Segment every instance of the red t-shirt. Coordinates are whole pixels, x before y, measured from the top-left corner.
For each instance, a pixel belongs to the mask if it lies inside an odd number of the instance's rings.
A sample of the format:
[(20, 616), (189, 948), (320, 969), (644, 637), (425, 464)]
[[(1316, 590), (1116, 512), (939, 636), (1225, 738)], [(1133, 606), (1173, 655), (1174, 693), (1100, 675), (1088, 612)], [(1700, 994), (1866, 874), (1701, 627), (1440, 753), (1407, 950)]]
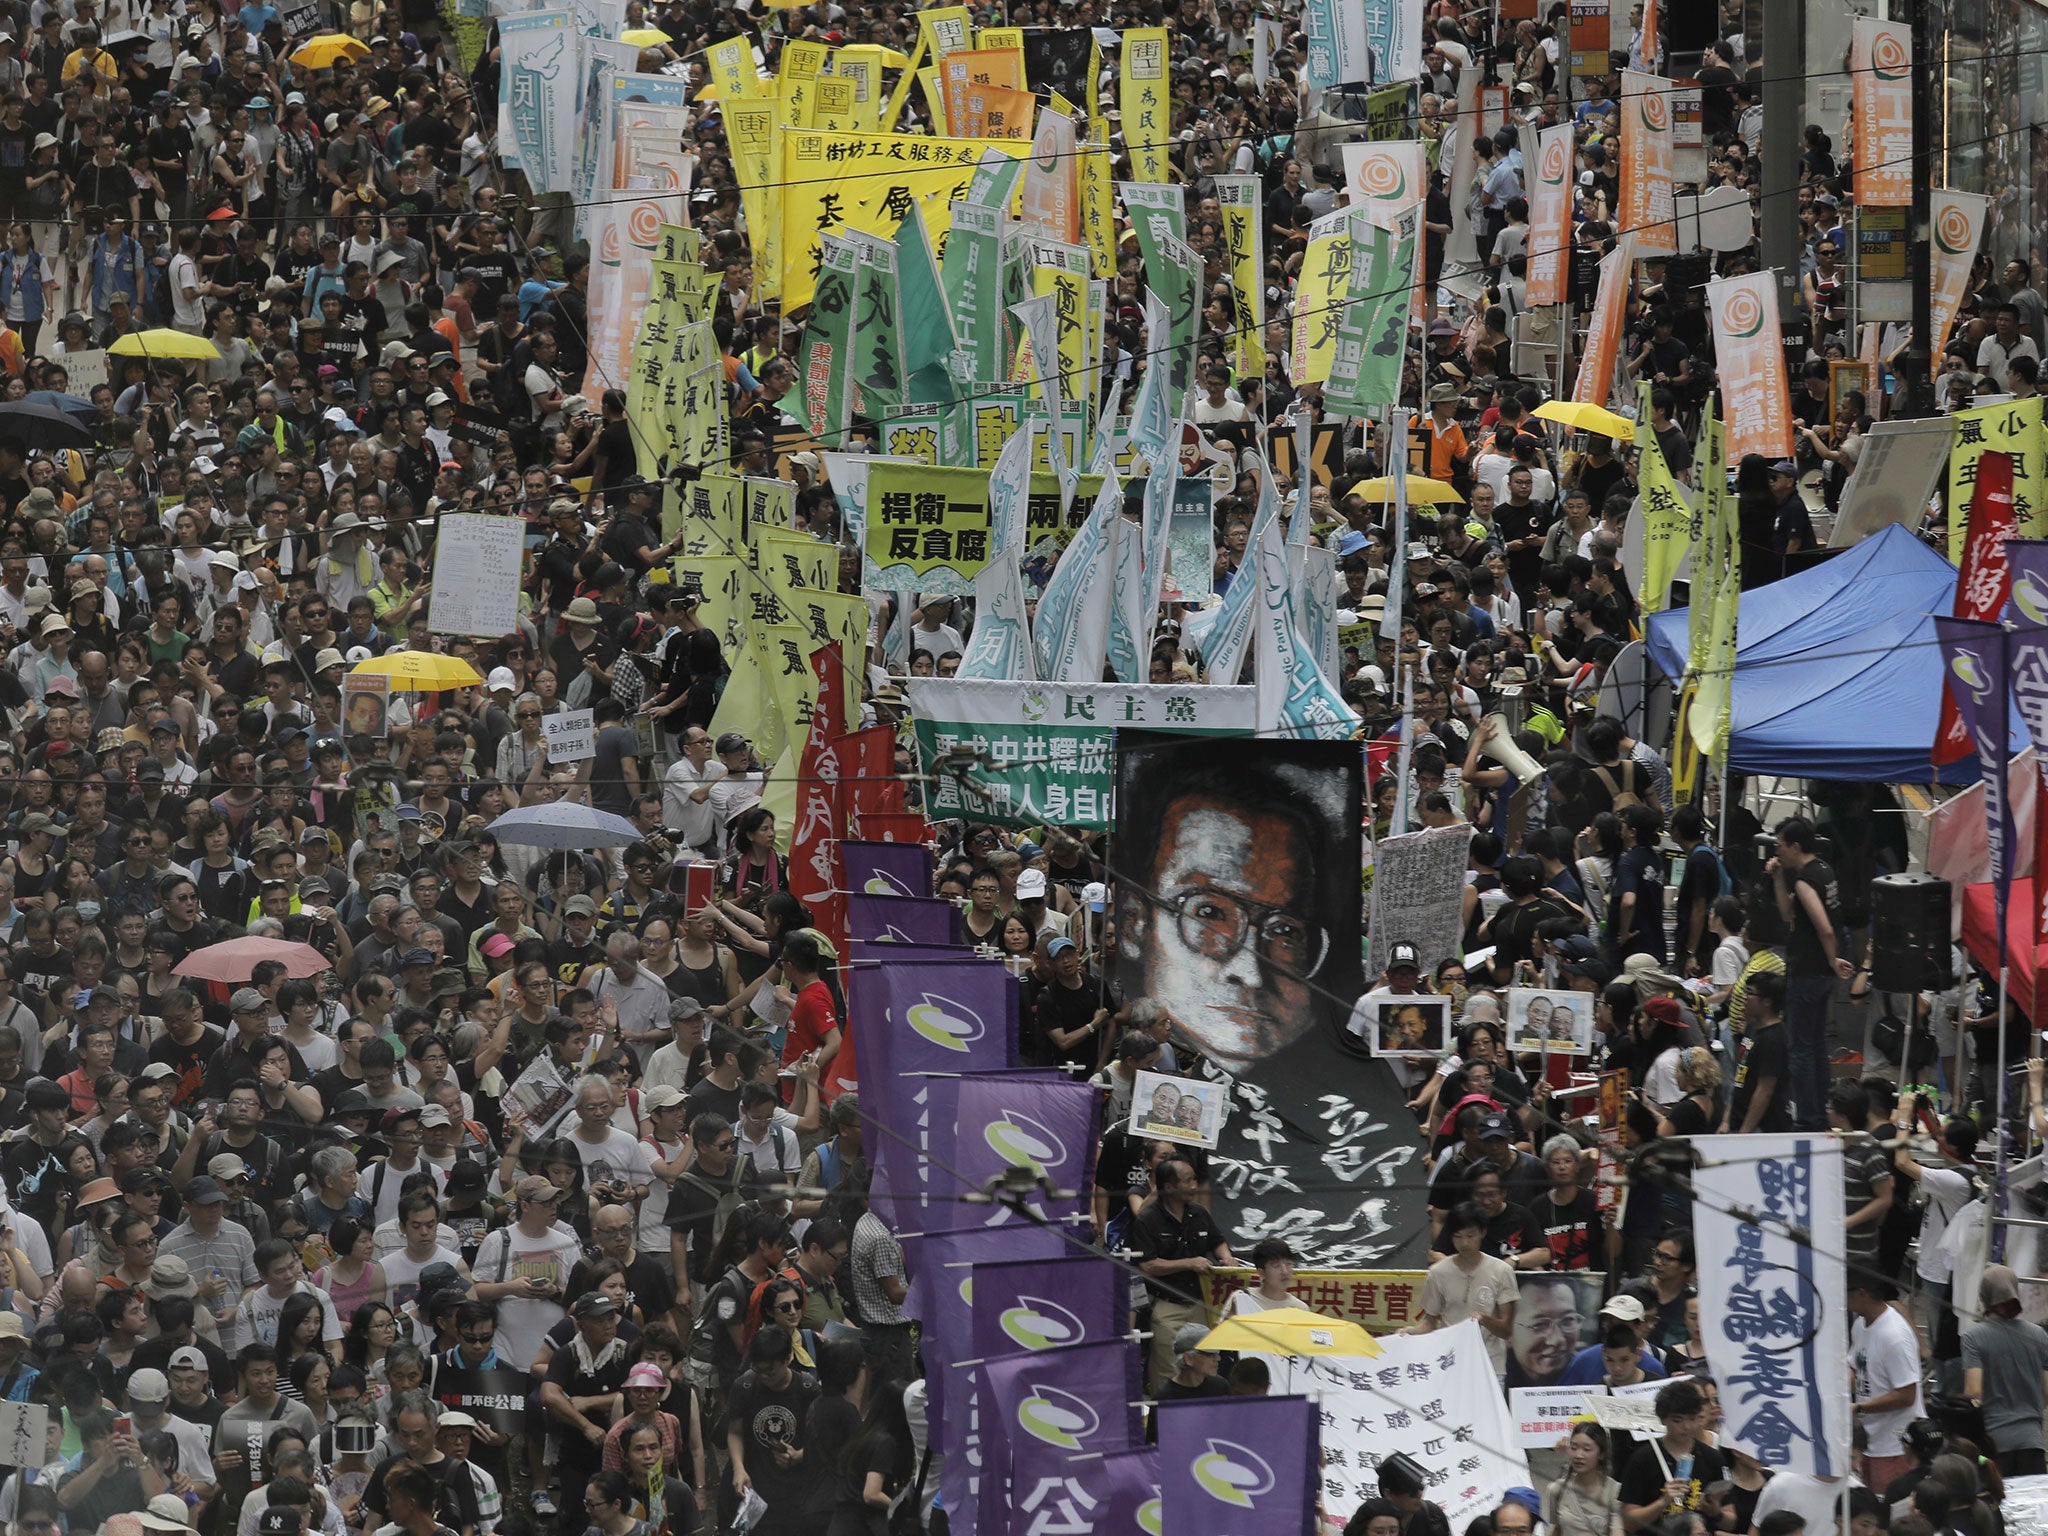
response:
[(792, 1066), (802, 1056), (821, 1048), (828, 1033), (838, 1027), (830, 990), (822, 980), (815, 980), (802, 989), (794, 1001), (784, 1043), (782, 1059), (784, 1067)]

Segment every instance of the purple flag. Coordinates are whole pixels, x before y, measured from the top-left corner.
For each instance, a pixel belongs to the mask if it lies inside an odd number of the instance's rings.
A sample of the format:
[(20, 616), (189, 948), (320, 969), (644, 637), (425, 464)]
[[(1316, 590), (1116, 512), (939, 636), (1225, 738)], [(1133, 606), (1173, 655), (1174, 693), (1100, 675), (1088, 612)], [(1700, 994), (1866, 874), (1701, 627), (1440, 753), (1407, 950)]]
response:
[(925, 899), (932, 897), (934, 864), (931, 849), (920, 843), (906, 843), (840, 840), (837, 845), (844, 869), (845, 887), (851, 893)]
[(2012, 636), (2001, 623), (1937, 616), (1933, 620), (1943, 656), (1948, 689), (1980, 758), (1985, 798), (1985, 818), (1994, 885), (1998, 940), (2003, 963), (2012, 868), (2016, 851), (2016, 835), (2007, 788), (2009, 762), (2012, 660)]
[[(1073, 1459), (1128, 1450), (1140, 1444), (1142, 1428), (1138, 1410), (1131, 1406), (1138, 1398), (1142, 1369), (1140, 1351), (1128, 1339), (1025, 1354), (982, 1364), (984, 1400), (990, 1407), (985, 1422), (985, 1489), (1007, 1492), (1007, 1498), (983, 1503), (983, 1511), (1009, 1506), (1013, 1526), (1029, 1527), (1030, 1520), (1014, 1518), (1048, 1482), (1063, 1488), (1076, 1471), (1092, 1463)], [(998, 1536), (998, 1521), (992, 1520), (980, 1536)]]
[(949, 1395), (968, 1396), (950, 1363), (972, 1357), (971, 1265), (988, 1260), (1055, 1261), (1075, 1250), (1056, 1230), (1042, 1227), (975, 1228), (900, 1235), (910, 1287), (904, 1310), (922, 1322), (920, 1349), (926, 1361), (929, 1387), (928, 1416), (936, 1445), (950, 1457), (954, 1416), (949, 1410)]
[[(952, 1215), (936, 1221), (927, 1213), (943, 1167), (951, 1165), (955, 1121), (950, 1109), (955, 1081), (930, 1075), (1006, 1069), (1015, 1062), (1014, 980), (999, 963), (860, 964), (853, 969), (852, 1018), (860, 1043), (863, 1110), (876, 1124), (869, 1140), (869, 1159), (875, 1174), (870, 1200), (891, 1226), (955, 1226)], [(934, 1102), (935, 1091), (947, 1096), (944, 1109)]]
[(939, 899), (876, 895), (857, 890), (847, 896), (850, 936), (857, 941), (877, 941), (957, 946), (960, 941), (959, 911), (951, 902)]
[(1317, 1516), (1317, 1486), (1320, 1473), (1319, 1424), (1315, 1405), (1306, 1397), (1229, 1397), (1162, 1403), (1156, 1417), (1163, 1522), (1178, 1536), (1311, 1536)]
[(1013, 1532), (1057, 1532), (1064, 1536), (1163, 1536), (1158, 1452), (1151, 1446), (1070, 1462), (1062, 1475), (1039, 1476), (1029, 1487), (1017, 1487), (1010, 1502)]
[[(985, 1361), (1053, 1348), (1117, 1340), (1128, 1323), (1129, 1285), (1115, 1265), (1098, 1254), (1052, 1259), (1012, 1254), (1002, 1262), (976, 1262), (969, 1269), (971, 1292), (941, 1287), (942, 1310), (964, 1312), (963, 1302), (971, 1304), (970, 1345), (972, 1360)], [(942, 1490), (948, 1512), (968, 1512), (965, 1526), (956, 1516), (952, 1526), (964, 1536), (972, 1536), (982, 1492), (983, 1455), (979, 1380), (973, 1368), (945, 1368), (947, 1412), (938, 1430)], [(1045, 1232), (1035, 1225), (983, 1229), (994, 1238), (1010, 1232)], [(1065, 1251), (1079, 1253), (1078, 1243)]]
[[(956, 1166), (963, 1180), (977, 1191), (1014, 1168), (1022, 1170), (1061, 1195), (1033, 1195), (1030, 1204), (1043, 1220), (1087, 1210), (1101, 1092), (1088, 1083), (1054, 1078), (1022, 1082), (1012, 1079), (972, 1079), (962, 1083), (958, 1099)], [(1028, 1219), (997, 1207), (989, 1224)]]

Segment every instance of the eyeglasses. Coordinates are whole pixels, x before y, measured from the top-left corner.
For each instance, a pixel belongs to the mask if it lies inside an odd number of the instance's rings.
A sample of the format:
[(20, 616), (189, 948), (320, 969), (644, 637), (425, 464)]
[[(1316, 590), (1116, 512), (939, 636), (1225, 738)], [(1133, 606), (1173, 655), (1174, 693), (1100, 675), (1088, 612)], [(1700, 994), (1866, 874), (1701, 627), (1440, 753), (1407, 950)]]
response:
[(1214, 961), (1227, 961), (1240, 952), (1248, 936), (1254, 935), (1258, 957), (1304, 980), (1314, 976), (1327, 956), (1328, 935), (1284, 910), (1205, 888), (1164, 901), (1160, 904), (1176, 915), (1181, 942)]
[(734, 1138), (728, 1137), (712, 1144), (710, 1151), (731, 1152), (736, 1144)]
[(488, 1330), (481, 1333), (464, 1332), (460, 1336), (463, 1342), (474, 1344), (488, 1344), (494, 1342), (494, 1330)]
[(795, 1298), (776, 1303), (774, 1310), (778, 1312), (785, 1312), (800, 1313), (803, 1309), (803, 1303)]

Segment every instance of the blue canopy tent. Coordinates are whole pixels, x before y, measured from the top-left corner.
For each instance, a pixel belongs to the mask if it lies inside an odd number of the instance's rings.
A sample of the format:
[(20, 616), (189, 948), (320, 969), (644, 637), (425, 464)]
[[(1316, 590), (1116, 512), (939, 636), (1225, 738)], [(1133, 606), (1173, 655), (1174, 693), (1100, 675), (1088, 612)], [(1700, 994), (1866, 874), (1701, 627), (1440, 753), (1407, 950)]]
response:
[[(1931, 618), (1952, 611), (1957, 568), (1895, 523), (1844, 552), (1780, 581), (1744, 594), (1740, 604), (1731, 713), (1730, 767), (1739, 772), (1872, 782), (1926, 782), (1932, 775), (1930, 751), (1939, 719), (1943, 669)], [(1652, 660), (1674, 681), (1683, 678), (1689, 646), (1687, 609), (1650, 616), (1645, 646)], [(1979, 776), (1974, 755), (1941, 771), (1942, 779), (1969, 781)], [(2013, 751), (2028, 744), (2016, 718)]]

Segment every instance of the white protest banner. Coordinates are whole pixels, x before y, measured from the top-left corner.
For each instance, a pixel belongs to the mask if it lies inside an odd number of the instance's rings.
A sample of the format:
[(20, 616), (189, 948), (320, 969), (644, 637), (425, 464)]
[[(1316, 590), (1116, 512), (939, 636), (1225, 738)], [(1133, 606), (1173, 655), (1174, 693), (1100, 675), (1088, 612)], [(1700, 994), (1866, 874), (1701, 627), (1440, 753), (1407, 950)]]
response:
[(517, 148), (519, 162), (536, 193), (571, 192), (578, 137), (578, 109), (582, 77), (580, 40), (567, 10), (500, 17), (501, 84), (499, 138)]
[(1508, 1395), (1511, 1415), (1515, 1419), (1517, 1442), (1524, 1449), (1554, 1449), (1571, 1431), (1573, 1419), (1591, 1412), (1591, 1400), (1605, 1395), (1604, 1388), (1584, 1386), (1510, 1388)]
[(1835, 1478), (1849, 1470), (1850, 1411), (1845, 1288), (1842, 1143), (1823, 1135), (1739, 1135), (1713, 1138), (1713, 1154), (1694, 1170), (1694, 1229), (1699, 1271), (1719, 1278), (1700, 1292), (1700, 1327), (1711, 1375), (1721, 1386), (1724, 1415), (1721, 1445), (1745, 1451), (1768, 1469)]
[(1324, 1492), (1329, 1508), (1350, 1507), (1379, 1496), (1376, 1471), (1386, 1458), (1402, 1452), (1421, 1465), (1428, 1485), (1427, 1498), (1443, 1509), (1453, 1531), (1496, 1507), (1507, 1488), (1529, 1484), (1528, 1468), (1478, 1324), (1470, 1319), (1428, 1335), (1381, 1337), (1382, 1354), (1373, 1360), (1332, 1357), (1293, 1359), (1289, 1389), (1316, 1397), (1323, 1418)]
[(33, 1468), (45, 1464), (47, 1457), (47, 1437), (50, 1409), (44, 1404), (0, 1401), (0, 1464)]
[(1371, 949), (1367, 967), (1369, 983), (1384, 970), (1389, 947), (1398, 940), (1415, 944), (1425, 974), (1441, 960), (1461, 955), (1462, 914), (1461, 901), (1472, 828), (1462, 824), (1381, 838), (1376, 845), (1372, 894)]
[(64, 353), (57, 361), (66, 373), (66, 393), (89, 398), (93, 389), (109, 382), (109, 366), (105, 349), (93, 348)]
[(572, 763), (594, 758), (594, 728), (592, 711), (586, 709), (561, 713), (544, 717), (542, 724), (550, 761), (556, 763)]
[(429, 623), (432, 632), (498, 639), (517, 628), (524, 549), (524, 519), (498, 515), (444, 514), (440, 520), (430, 592)]

